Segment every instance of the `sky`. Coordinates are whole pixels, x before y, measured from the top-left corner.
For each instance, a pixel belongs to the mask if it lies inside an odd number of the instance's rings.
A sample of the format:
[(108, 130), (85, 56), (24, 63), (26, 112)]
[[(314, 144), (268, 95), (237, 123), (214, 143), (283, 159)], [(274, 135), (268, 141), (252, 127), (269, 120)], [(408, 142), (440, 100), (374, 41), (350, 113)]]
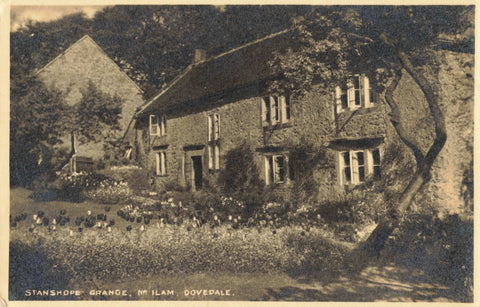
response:
[(26, 24), (28, 20), (39, 21), (50, 21), (72, 13), (83, 12), (85, 13), (87, 17), (93, 17), (95, 13), (106, 6), (11, 6), (11, 20), (10, 24), (11, 28), (11, 31), (15, 31), (22, 26)]

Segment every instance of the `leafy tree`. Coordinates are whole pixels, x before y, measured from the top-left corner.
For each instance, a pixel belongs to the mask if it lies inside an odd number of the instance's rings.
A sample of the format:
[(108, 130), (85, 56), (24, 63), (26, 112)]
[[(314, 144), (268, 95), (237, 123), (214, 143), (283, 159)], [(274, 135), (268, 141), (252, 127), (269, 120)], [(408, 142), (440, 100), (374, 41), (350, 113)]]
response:
[(69, 106), (64, 102), (62, 93), (55, 89), (49, 89), (40, 81), (33, 76), (21, 82), (12, 82), (11, 95), (10, 136), (10, 162), (11, 184), (29, 185), (39, 176), (62, 167), (68, 163), (75, 152), (72, 138), (72, 149), (60, 165), (52, 165), (52, 155), (59, 155), (61, 151), (56, 150), (57, 145), (61, 145), (69, 134), (73, 137), (76, 135), (81, 143), (102, 141), (108, 144), (113, 145), (117, 138), (115, 137), (120, 129), (118, 121), (120, 116), (122, 101), (117, 96), (111, 97), (101, 92), (91, 83), (82, 92), (82, 99), (75, 106)]
[(111, 57), (137, 82), (144, 88), (147, 96), (160, 89), (173, 79), (192, 62), (195, 49), (205, 49), (209, 55), (215, 55), (288, 27), (290, 18), (306, 10), (306, 7), (283, 6), (228, 6), (220, 7), (200, 5), (192, 6), (118, 6), (107, 8), (97, 14), (93, 21), (93, 32), (94, 38)]
[(63, 104), (63, 95), (58, 91), (54, 90), (50, 90), (41, 82), (33, 77), (28, 77), (17, 83), (12, 82), (11, 97), (10, 130), (10, 178), (11, 184), (30, 185), (37, 176), (48, 168), (48, 162), (49, 148), (57, 144), (61, 143), (61, 137), (65, 127), (65, 122), (62, 120), (67, 113), (68, 107)]
[[(292, 40), (297, 40), (297, 47), (277, 55), (272, 64), (274, 68), (283, 72), (284, 79), (274, 82), (271, 89), (292, 91), (299, 95), (306, 93), (314, 83), (323, 83), (328, 91), (332, 91), (330, 84), (337, 84), (356, 73), (367, 73), (377, 91), (385, 91), (385, 100), (391, 108), (391, 121), (399, 137), (415, 157), (416, 167), (415, 173), (401, 194), (397, 204), (393, 206), (391, 215), (381, 222), (368, 241), (373, 249), (381, 249), (386, 238), (391, 234), (401, 215), (407, 210), (416, 194), (429, 179), (432, 165), (445, 144), (447, 136), (444, 116), (439, 105), (440, 98), (436, 87), (439, 82), (435, 75), (422, 68), (435, 62), (435, 54), (431, 51), (439, 42), (439, 35), (459, 35), (472, 26), (472, 7), (458, 6), (330, 6), (326, 7), (313, 7), (310, 13), (295, 20), (292, 32)], [(427, 150), (423, 150), (415, 136), (404, 127), (404, 120), (400, 116), (398, 103), (393, 95), (403, 74), (409, 74), (421, 90), (429, 107), (430, 115), (434, 124), (434, 136), (431, 144)], [(471, 46), (471, 41), (466, 44)]]
[(116, 95), (111, 96), (102, 92), (90, 81), (87, 88), (82, 90), (82, 98), (78, 103), (72, 106), (69, 113), (65, 115), (65, 125), (64, 134), (71, 134), (72, 149), (71, 151), (59, 168), (61, 168), (68, 163), (75, 152), (74, 143), (76, 137), (80, 143), (93, 142), (102, 142), (108, 147), (115, 146), (120, 137), (119, 133), (120, 129), (119, 122), (123, 102), (121, 98)]
[(34, 22), (30, 21), (27, 25), (10, 34), (10, 56), (11, 68), (10, 75), (12, 79), (20, 77), (22, 75), (26, 76), (45, 65), (56, 56), (58, 55), (79, 39), (86, 34), (90, 33), (91, 21), (82, 13), (75, 13), (50, 22)]

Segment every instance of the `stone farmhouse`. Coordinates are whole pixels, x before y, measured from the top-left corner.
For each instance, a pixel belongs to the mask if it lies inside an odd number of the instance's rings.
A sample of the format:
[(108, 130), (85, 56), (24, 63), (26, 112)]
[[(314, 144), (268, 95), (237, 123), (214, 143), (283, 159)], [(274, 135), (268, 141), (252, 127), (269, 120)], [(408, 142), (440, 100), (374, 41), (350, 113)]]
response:
[[(118, 138), (122, 138), (132, 124), (132, 119), (135, 112), (143, 103), (142, 91), (116, 64), (95, 42), (89, 35), (85, 35), (37, 72), (37, 76), (50, 88), (56, 88), (64, 93), (65, 104), (74, 105), (82, 99), (82, 90), (86, 89), (90, 81), (102, 92), (111, 96), (116, 95), (120, 96), (124, 101), (119, 122), (121, 130), (118, 134)], [(69, 166), (73, 171), (91, 167), (93, 162), (104, 157), (104, 142), (92, 142), (81, 144), (75, 141), (71, 145), (70, 136), (65, 136), (64, 145), (74, 147), (75, 154)], [(124, 136), (127, 141), (133, 143), (134, 134)]]
[[(201, 189), (207, 183), (215, 183), (218, 174), (225, 166), (225, 154), (246, 142), (254, 151), (254, 161), (265, 184), (286, 190), (290, 189), (301, 174), (297, 172), (296, 163), (289, 153), (289, 146), (297, 144), (317, 144), (326, 148), (326, 160), (312, 173), (318, 185), (318, 198), (326, 199), (335, 194), (345, 193), (348, 189), (371, 178), (376, 179), (381, 177), (382, 160), (386, 146), (398, 136), (389, 121), (388, 110), (381, 94), (373, 91), (367, 76), (362, 74), (354, 75), (346, 84), (334, 85), (326, 89), (317, 84), (304, 98), (267, 93), (268, 83), (278, 77), (268, 68), (272, 53), (287, 47), (291, 44), (285, 30), (244, 45), (213, 57), (207, 58), (204, 51), (196, 51), (194, 62), (165, 89), (146, 103), (136, 115), (137, 158), (153, 174), (156, 188), (162, 190), (167, 183), (175, 182), (193, 191)], [(445, 147), (447, 154), (456, 156), (456, 162), (441, 155), (435, 168), (431, 184), (438, 200), (447, 202), (453, 207), (461, 205), (460, 192), (464, 165), (472, 156), (465, 150), (468, 140), (473, 137), (473, 86), (467, 85), (462, 89), (452, 87), (447, 75), (455, 74), (455, 78), (468, 79), (468, 68), (462, 68), (463, 63), (473, 59), (473, 54), (462, 54), (459, 60), (456, 52), (441, 50), (445, 64), (440, 68), (439, 79), (445, 82), (442, 92), (447, 93), (445, 102), (457, 96), (467, 99), (464, 107), (446, 115), (455, 117), (447, 120), (447, 127), (452, 134), (461, 129), (465, 139), (450, 138)], [(408, 97), (409, 105), (417, 106), (416, 110), (405, 108), (403, 115), (408, 117), (408, 125), (427, 135), (433, 124), (426, 120), (428, 107), (420, 90), (409, 76), (405, 73), (395, 94), (398, 100)], [(466, 116), (462, 119), (463, 127), (455, 124), (457, 116)], [(456, 70), (447, 69), (445, 65), (454, 65)], [(451, 193), (442, 192), (447, 185)]]

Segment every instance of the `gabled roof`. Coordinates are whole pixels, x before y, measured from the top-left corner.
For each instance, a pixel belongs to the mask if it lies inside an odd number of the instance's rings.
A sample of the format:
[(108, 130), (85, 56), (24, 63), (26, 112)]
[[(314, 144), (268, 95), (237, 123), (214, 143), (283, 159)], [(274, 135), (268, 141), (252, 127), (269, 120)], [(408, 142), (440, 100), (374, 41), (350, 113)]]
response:
[(198, 63), (192, 64), (182, 73), (169, 84), (166, 89), (162, 91), (143, 106), (141, 110), (137, 113), (140, 118), (147, 114), (167, 109), (173, 106), (232, 89), (256, 82), (272, 78), (275, 74), (269, 66), (269, 62), (272, 58), (273, 52), (287, 49), (292, 43), (288, 36), (289, 30), (284, 30), (246, 44)]
[(107, 59), (112, 63), (113, 63), (118, 70), (120, 72), (141, 92), (139, 93), (143, 93), (143, 90), (114, 62), (104, 51), (87, 33), (86, 35), (85, 35), (70, 46), (60, 54), (40, 69), (35, 72), (35, 74), (39, 74), (53, 64), (58, 61), (59, 61), (61, 57), (70, 52), (83, 41), (86, 41), (104, 55), (106, 59)]

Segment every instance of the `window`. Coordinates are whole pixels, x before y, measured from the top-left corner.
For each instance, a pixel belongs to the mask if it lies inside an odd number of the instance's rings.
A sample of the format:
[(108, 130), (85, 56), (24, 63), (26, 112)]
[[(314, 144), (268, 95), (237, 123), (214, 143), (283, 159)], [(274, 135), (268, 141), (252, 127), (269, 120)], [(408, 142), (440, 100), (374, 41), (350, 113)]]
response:
[(207, 130), (208, 137), (207, 141), (208, 159), (209, 170), (220, 170), (220, 148), (219, 144), (220, 136), (220, 114), (210, 114), (208, 117), (208, 132)]
[(265, 164), (266, 184), (273, 184), (284, 183), (293, 180), (293, 169), (292, 169), (293, 163), (289, 160), (287, 155), (272, 155), (265, 157)]
[(164, 152), (157, 152), (156, 155), (156, 175), (159, 176), (164, 176), (167, 174), (166, 165), (166, 153)]
[(280, 123), (286, 123), (290, 121), (291, 117), (291, 102), (289, 96), (267, 96), (262, 98), (262, 121), (264, 126), (270, 125), (274, 125)]
[(208, 152), (208, 161), (209, 169), (212, 170), (219, 170), (220, 168), (220, 148), (218, 144), (208, 144), (207, 148)]
[(335, 102), (337, 114), (349, 109), (352, 110), (357, 109), (362, 107), (367, 108), (374, 106), (374, 94), (370, 85), (369, 79), (364, 75), (355, 75), (350, 79), (348, 80), (344, 86), (337, 86), (335, 89)]
[(377, 180), (381, 178), (380, 159), (380, 151), (379, 149), (375, 149), (372, 153), (373, 163), (373, 175), (375, 180)]
[(220, 115), (218, 114), (210, 114), (208, 117), (208, 142), (218, 140), (220, 139)]
[(380, 169), (380, 149), (377, 148), (372, 150), (368, 149), (364, 150), (344, 151), (339, 153), (339, 159), (340, 181), (342, 185), (358, 184), (366, 181), (367, 177), (371, 175), (376, 180), (380, 179), (381, 170)]
[(150, 115), (150, 135), (153, 136), (160, 135), (160, 128), (158, 120), (158, 116), (154, 115)]
[(161, 136), (166, 135), (166, 118), (164, 115), (160, 116), (154, 115), (150, 115), (150, 135), (153, 136)]

